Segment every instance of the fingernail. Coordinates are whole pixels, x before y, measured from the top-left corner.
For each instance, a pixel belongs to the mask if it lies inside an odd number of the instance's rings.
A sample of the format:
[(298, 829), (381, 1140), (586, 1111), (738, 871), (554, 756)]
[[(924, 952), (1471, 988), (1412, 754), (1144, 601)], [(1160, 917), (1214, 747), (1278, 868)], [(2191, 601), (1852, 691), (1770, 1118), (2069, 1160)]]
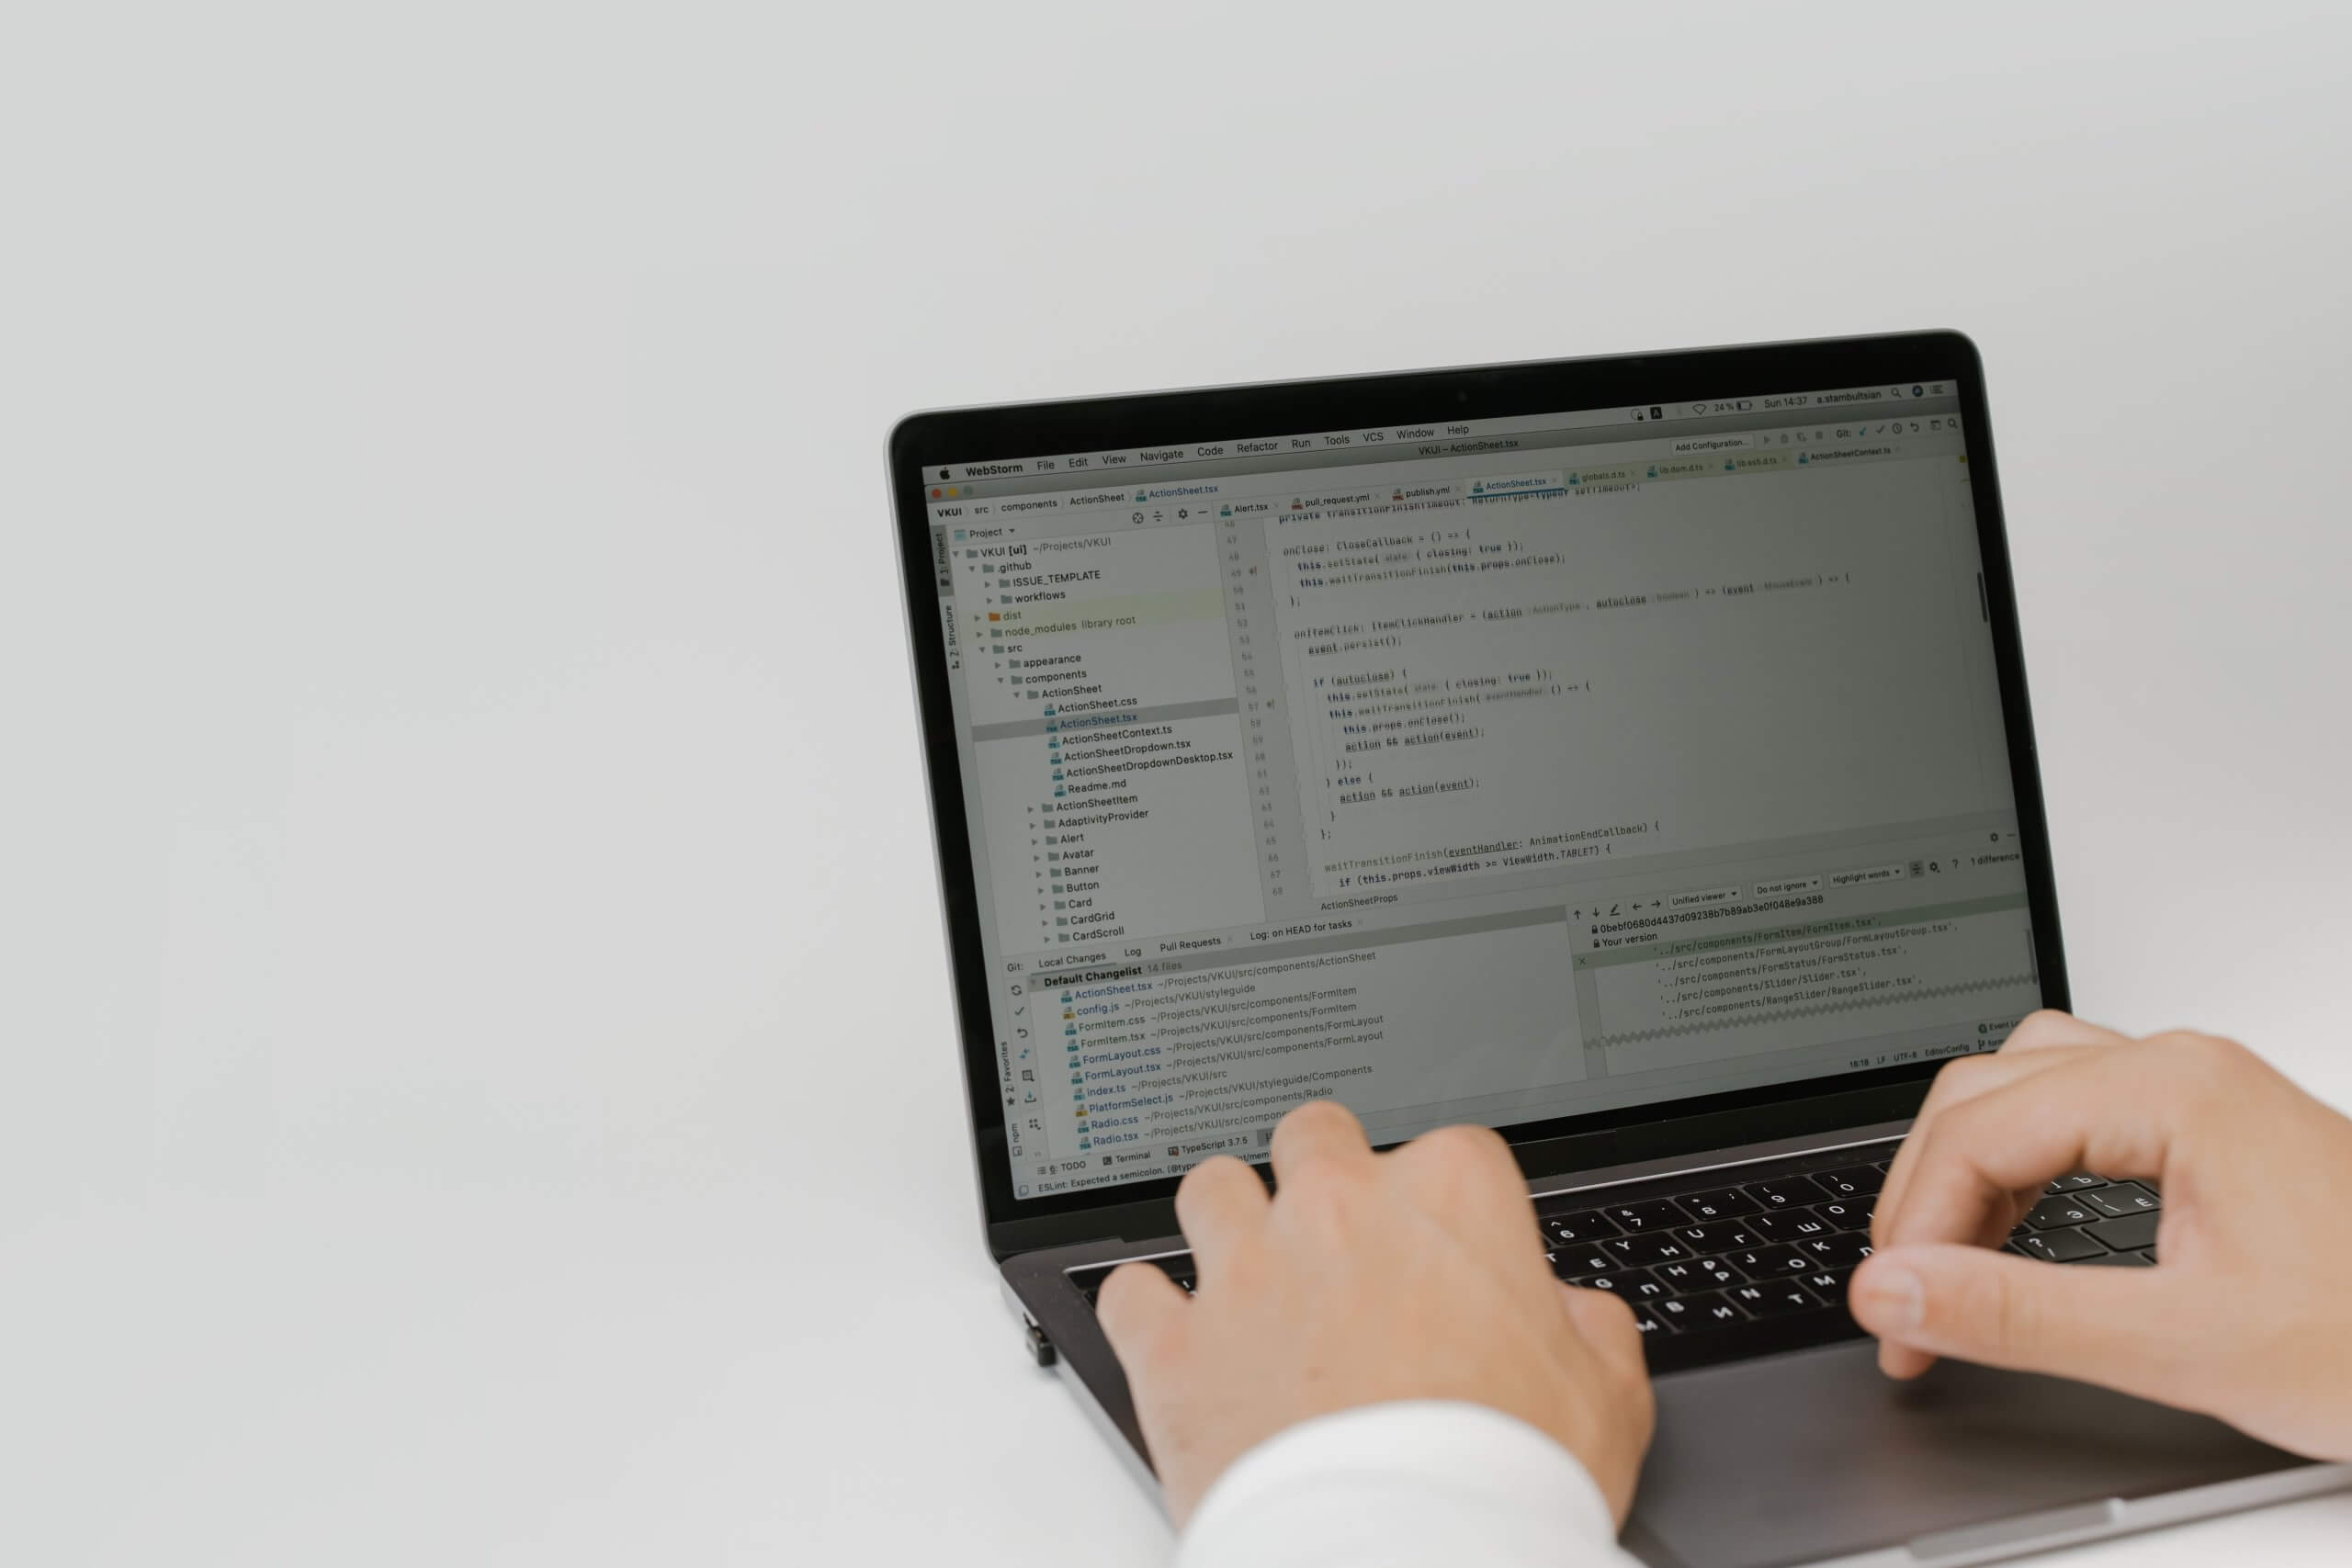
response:
[(1884, 1262), (1878, 1269), (1868, 1270), (1855, 1281), (1856, 1304), (1860, 1306), (1885, 1329), (1899, 1330), (1916, 1328), (1924, 1319), (1924, 1286), (1917, 1274), (1898, 1265)]

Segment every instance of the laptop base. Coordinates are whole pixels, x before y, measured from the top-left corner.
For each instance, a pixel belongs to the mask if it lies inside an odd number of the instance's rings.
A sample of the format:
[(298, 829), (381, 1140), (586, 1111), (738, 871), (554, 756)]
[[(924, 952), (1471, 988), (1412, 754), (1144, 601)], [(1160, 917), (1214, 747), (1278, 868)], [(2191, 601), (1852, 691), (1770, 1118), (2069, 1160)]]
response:
[(1690, 1371), (1657, 1382), (1658, 1429), (1626, 1531), (1626, 1545), (1653, 1568), (1770, 1568), (1792, 1563), (1952, 1568), (2325, 1490), (2352, 1482), (2352, 1468), (2316, 1464), (2243, 1436), (2219, 1422), (2080, 1383), (1949, 1362), (1905, 1384), (1877, 1371), (1875, 1342), (1862, 1341)]

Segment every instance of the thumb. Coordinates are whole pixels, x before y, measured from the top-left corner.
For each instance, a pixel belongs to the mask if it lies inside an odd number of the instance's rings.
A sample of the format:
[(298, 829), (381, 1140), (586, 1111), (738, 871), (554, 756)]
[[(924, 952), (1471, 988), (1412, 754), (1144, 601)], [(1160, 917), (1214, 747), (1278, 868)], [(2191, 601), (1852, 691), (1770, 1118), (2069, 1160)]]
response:
[(1645, 1378), (1645, 1361), (1641, 1335), (1628, 1303), (1614, 1292), (1576, 1288), (1564, 1282), (1558, 1287), (1578, 1336), (1611, 1372), (1629, 1378)]
[[(2056, 1374), (2161, 1399), (2177, 1331), (2165, 1302), (2176, 1283), (2160, 1269), (2060, 1266), (1962, 1244), (1901, 1246), (1873, 1253), (1852, 1277), (1849, 1302), (1856, 1320), (1883, 1341), (1882, 1364), (1897, 1375), (1917, 1375), (1935, 1356), (1950, 1356), (1994, 1367)], [(1925, 1354), (1903, 1359), (1886, 1354), (1894, 1346)]]
[(1097, 1296), (1097, 1322), (1131, 1382), (1148, 1381), (1148, 1363), (1157, 1346), (1180, 1325), (1190, 1304), (1185, 1293), (1164, 1271), (1152, 1263), (1130, 1261), (1115, 1269), (1103, 1282)]

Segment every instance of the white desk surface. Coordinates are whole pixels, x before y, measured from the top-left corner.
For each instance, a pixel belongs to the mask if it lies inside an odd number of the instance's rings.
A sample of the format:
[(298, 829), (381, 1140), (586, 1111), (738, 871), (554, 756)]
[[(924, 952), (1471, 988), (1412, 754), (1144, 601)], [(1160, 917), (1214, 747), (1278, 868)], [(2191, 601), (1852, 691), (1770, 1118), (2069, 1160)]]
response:
[[(1948, 324), (1976, 333), (1989, 362), (2072, 963), (2084, 1010), (2133, 1028), (2192, 1021), (2243, 1033), (2339, 1103), (2352, 1103), (2343, 1011), (2352, 852), (2345, 809), (2352, 531), (2344, 526), (2346, 28), (2340, 10), (2230, 6), (2178, 25), (2157, 8), (1676, 8), (1655, 24), (1548, 5), (1506, 13), (831, 8), (844, 16), (455, 7), (266, 16), (231, 7), (51, 10), (8, 51), (9, 285), (0, 298), (0, 708), (9, 727), (0, 897), (11, 953), (0, 1120), (0, 1560), (29, 1563), (1155, 1562), (1167, 1546), (1156, 1511), (1018, 1344), (980, 1252), (971, 1202), (879, 457), (891, 418), (915, 405)], [(2342, 1562), (2352, 1496), (2079, 1552), (2100, 1564)]]

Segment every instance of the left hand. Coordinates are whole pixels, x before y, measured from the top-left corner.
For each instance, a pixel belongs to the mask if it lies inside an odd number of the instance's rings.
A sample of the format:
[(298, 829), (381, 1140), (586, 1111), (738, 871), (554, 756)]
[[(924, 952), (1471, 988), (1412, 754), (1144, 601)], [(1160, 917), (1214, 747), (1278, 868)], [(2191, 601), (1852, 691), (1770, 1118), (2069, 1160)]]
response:
[(1272, 1142), (1276, 1194), (1242, 1161), (1220, 1156), (1189, 1171), (1175, 1199), (1179, 1220), (1194, 1253), (1198, 1293), (1191, 1300), (1152, 1264), (1133, 1262), (1112, 1273), (1099, 1295), (1100, 1322), (1125, 1370), (1170, 1515), (1180, 1527), (1220, 1472), (1252, 1447), (1299, 1422), (1351, 1407), (1400, 1400), (1464, 1400), (1500, 1410), (1553, 1437), (1584, 1462), (1622, 1525), (1653, 1427), (1652, 1397), (1631, 1309), (1612, 1295), (1559, 1285), (1546, 1267), (1526, 1185), (1503, 1140), (1486, 1128), (1448, 1127), (1375, 1156), (1357, 1119), (1336, 1103), (1318, 1100), (1285, 1116)]

